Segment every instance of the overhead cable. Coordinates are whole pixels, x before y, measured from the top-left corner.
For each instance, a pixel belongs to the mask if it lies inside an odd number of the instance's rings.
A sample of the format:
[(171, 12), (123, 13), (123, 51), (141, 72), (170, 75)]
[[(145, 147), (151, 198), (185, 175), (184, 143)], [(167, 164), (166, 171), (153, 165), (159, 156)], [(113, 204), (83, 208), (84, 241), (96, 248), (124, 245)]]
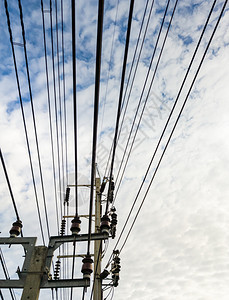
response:
[(13, 42), (13, 38), (11, 28), (8, 6), (7, 0), (4, 0), (5, 10), (7, 18), (8, 29), (10, 37), (10, 40), (13, 58), (14, 65), (16, 78), (17, 85), (21, 109), (24, 128), (26, 141), (29, 158), (33, 184), (37, 209), (39, 222), (40, 226), (41, 234), (44, 245), (45, 243), (43, 227), (41, 219), (41, 215), (40, 210), (38, 199), (34, 173), (32, 161), (30, 148), (26, 123), (25, 119), (25, 115), (24, 111), (20, 85), (17, 67), (16, 59)]
[(56, 213), (57, 229), (59, 229), (59, 217), (57, 199), (57, 187), (55, 170), (56, 170), (55, 164), (54, 153), (53, 131), (52, 128), (52, 121), (51, 108), (50, 93), (49, 76), (48, 69), (47, 50), (46, 41), (45, 24), (44, 13), (43, 0), (41, 0), (42, 23), (43, 29), (44, 53), (45, 51), (45, 61), (46, 81), (47, 90), (48, 110), (49, 120), (50, 140), (51, 144), (52, 164), (53, 181), (54, 185), (54, 193), (55, 205)]
[[(114, 163), (116, 151), (117, 138), (118, 132), (120, 115), (121, 111), (123, 93), (125, 76), (126, 70), (127, 61), (129, 46), (130, 35), (131, 29), (132, 19), (134, 4), (134, 0), (131, 0), (130, 3), (129, 11), (128, 24), (126, 36), (126, 40), (125, 47), (123, 63), (121, 81), (118, 106), (117, 112), (114, 138), (113, 145), (114, 143), (112, 154), (111, 164), (110, 171), (109, 180), (108, 195), (111, 189)], [(109, 202), (107, 198), (105, 214), (109, 213), (108, 212), (108, 208)]]
[(100, 79), (101, 60), (102, 48), (102, 40), (103, 26), (104, 4), (104, 0), (99, 0), (98, 8), (97, 35), (96, 59), (95, 81), (94, 104), (94, 113), (93, 132), (92, 153), (91, 176), (90, 196), (89, 213), (88, 237), (87, 255), (91, 254), (90, 253), (90, 247), (92, 224), (92, 210), (93, 206), (94, 186), (96, 167), (96, 155), (97, 137), (98, 117), (99, 101)]
[[(220, 14), (211, 36), (208, 42), (201, 60), (198, 67), (191, 84), (180, 111), (177, 117), (173, 127), (166, 144), (164, 148), (160, 158), (149, 184), (142, 201), (137, 212), (133, 221), (126, 237), (120, 249), (120, 253), (122, 251), (127, 241), (135, 223), (138, 216), (143, 205), (150, 188), (153, 182), (160, 165), (164, 155), (171, 140), (173, 134), (175, 130), (182, 113), (186, 104), (192, 89), (200, 70), (205, 58), (210, 45), (215, 34), (217, 28), (221, 19), (228, 1), (229, 0), (226, 0), (223, 6)], [(216, 2), (216, 0), (215, 0), (212, 7), (211, 11), (212, 11)]]
[[(168, 0), (167, 4), (162, 21), (157, 39), (151, 59), (151, 60), (145, 80), (141, 94), (140, 99), (138, 103), (137, 109), (135, 113), (134, 119), (133, 119), (131, 128), (126, 144), (120, 165), (118, 171), (116, 179), (117, 181), (118, 176), (119, 176), (124, 159), (130, 140), (138, 113), (145, 90), (146, 86), (150, 73), (152, 64), (154, 60), (155, 54), (157, 49), (161, 34), (164, 24), (167, 13), (168, 8), (169, 6), (170, 0)], [(164, 38), (163, 43), (156, 65), (150, 84), (146, 98), (142, 110), (135, 133), (127, 158), (119, 183), (116, 190), (116, 194), (114, 200), (115, 201), (117, 193), (120, 187), (121, 182), (126, 168), (129, 157), (133, 147), (138, 130), (141, 122), (142, 118), (151, 90), (160, 60), (162, 55), (167, 38), (171, 25), (176, 8), (178, 0), (176, 0), (170, 20), (169, 25), (167, 29), (166, 34)]]

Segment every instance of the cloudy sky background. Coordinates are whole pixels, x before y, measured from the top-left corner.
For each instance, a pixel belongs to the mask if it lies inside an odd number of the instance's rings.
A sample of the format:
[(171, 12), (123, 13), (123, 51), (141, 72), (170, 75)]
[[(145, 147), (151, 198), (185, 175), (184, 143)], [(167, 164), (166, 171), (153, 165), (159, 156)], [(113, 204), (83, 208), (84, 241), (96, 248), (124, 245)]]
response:
[[(228, 159), (229, 142), (227, 136), (229, 125), (228, 83), (229, 79), (229, 58), (228, 7), (217, 30), (202, 67), (154, 181), (131, 234), (121, 254), (121, 277), (119, 285), (115, 290), (114, 299), (151, 299), (156, 300), (179, 299), (195, 300), (228, 299), (229, 262), (228, 235), (229, 216)], [(117, 237), (120, 232), (142, 181), (160, 135), (171, 110), (213, 2), (209, 1), (183, 1), (179, 0), (174, 17), (132, 153), (128, 162), (127, 169), (115, 202), (119, 219)], [(4, 5), (2, 0), (0, 6), (1, 27), (0, 48), (0, 146), (2, 150), (22, 222), (24, 236), (38, 236), (38, 244), (42, 244), (37, 214), (16, 83)], [(116, 13), (117, 1), (105, 1), (102, 62), (97, 160), (99, 172), (103, 176), (113, 137), (120, 83), (129, 5), (129, 1), (119, 0), (112, 53), (111, 49)], [(97, 1), (77, 1), (77, 77), (79, 173), (80, 183), (89, 182), (91, 157), (97, 15)], [(22, 0), (30, 72), (37, 125), (51, 234), (56, 235), (58, 231), (56, 222), (48, 111), (40, 1), (34, 0), (28, 3)], [(150, 22), (136, 75), (117, 151), (114, 173), (115, 178), (142, 89), (167, 2), (155, 0)], [(67, 124), (69, 183), (73, 181), (74, 175), (72, 83), (70, 2), (64, 1), (64, 25)], [(207, 29), (172, 118), (130, 220), (130, 225), (143, 197), (186, 95), (224, 3), (219, 0), (216, 4)], [(47, 243), (43, 204), (26, 74), (23, 47), (15, 46), (18, 67), (31, 149), (45, 233)], [(1, 236), (7, 236), (15, 217), (2, 167), (0, 169), (1, 212)], [(129, 73), (146, 1), (135, 1), (134, 12), (127, 69)], [(19, 13), (17, 1), (10, 1), (9, 7), (14, 42), (22, 43)], [(7, 249), (4, 245), (3, 249), (11, 277), (17, 278), (15, 272), (23, 251), (18, 247)], [(45, 12), (53, 128), (55, 134), (55, 121), (52, 74), (49, 14)], [(150, 75), (152, 77), (175, 2), (171, 0)], [(88, 190), (80, 190), (79, 214), (88, 212)], [(116, 241), (111, 241), (103, 261), (105, 266)], [(41, 291), (41, 299), (50, 299), (52, 293)], [(76, 261), (76, 276), (80, 276), (81, 260)], [(74, 213), (73, 190), (69, 211)], [(87, 232), (87, 221), (83, 219), (82, 232)], [(74, 295), (79, 300), (83, 291), (77, 289)], [(78, 252), (86, 251), (86, 245), (81, 245)], [(143, 97), (143, 105), (149, 86), (149, 81)], [(44, 8), (49, 9), (49, 1), (44, 1)], [(90, 298), (90, 290), (85, 298)], [(149, 13), (149, 1), (146, 19)], [(6, 300), (9, 293), (5, 292)], [(61, 81), (61, 94), (63, 89)]]

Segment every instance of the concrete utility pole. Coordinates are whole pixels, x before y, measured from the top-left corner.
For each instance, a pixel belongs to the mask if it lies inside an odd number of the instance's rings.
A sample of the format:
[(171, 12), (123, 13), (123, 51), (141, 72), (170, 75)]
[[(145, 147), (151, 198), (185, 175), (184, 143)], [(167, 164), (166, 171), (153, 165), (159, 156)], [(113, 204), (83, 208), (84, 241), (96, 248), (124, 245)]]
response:
[(39, 298), (41, 279), (44, 273), (45, 264), (48, 248), (44, 246), (36, 246), (33, 251), (30, 263), (29, 270), (28, 270), (22, 295), (21, 300), (26, 300), (30, 299), (32, 300), (36, 300)]
[[(93, 300), (102, 300), (102, 283), (100, 278), (101, 270), (101, 259), (102, 245), (102, 241), (98, 241), (100, 240), (94, 242), (94, 272), (95, 280), (94, 285)], [(95, 207), (95, 233), (99, 233), (100, 232), (101, 212), (101, 203), (100, 184), (101, 186), (100, 178), (96, 178), (95, 181), (96, 190)], [(97, 267), (97, 272), (96, 270)]]

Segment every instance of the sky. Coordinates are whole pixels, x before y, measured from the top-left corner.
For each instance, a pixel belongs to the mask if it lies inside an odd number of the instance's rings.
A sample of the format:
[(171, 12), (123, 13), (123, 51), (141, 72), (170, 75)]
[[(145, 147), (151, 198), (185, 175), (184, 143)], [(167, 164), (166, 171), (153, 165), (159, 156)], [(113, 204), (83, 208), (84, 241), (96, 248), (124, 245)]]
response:
[[(229, 206), (228, 202), (229, 144), (227, 137), (229, 126), (229, 58), (228, 5), (227, 5), (173, 134), (132, 231), (120, 254), (121, 268), (119, 285), (114, 290), (113, 299), (149, 300), (228, 300), (229, 258), (228, 244)], [(177, 99), (177, 103), (131, 216), (117, 249), (121, 248), (127, 233), (142, 201), (190, 87), (225, 1), (216, 1), (213, 11), (181, 93), (177, 96), (214, 1), (178, 0), (168, 35), (166, 34), (175, 4), (175, 0), (170, 0), (164, 24), (159, 41), (157, 40), (167, 2), (155, 0), (131, 92), (127, 82), (147, 0), (135, 1), (124, 89), (126, 93), (125, 101), (129, 100), (117, 148), (113, 175), (117, 187), (120, 177), (116, 177), (141, 94), (143, 95), (136, 121), (133, 127), (135, 132), (144, 103), (145, 108), (133, 148), (115, 201), (118, 217), (118, 222), (116, 239), (110, 241), (103, 259), (102, 268), (106, 266), (141, 184), (163, 129)], [(20, 106), (4, 5), (1, 0), (0, 8), (0, 145), (23, 227), (23, 236), (38, 236), (37, 246), (42, 244)], [(114, 135), (130, 1), (124, 0), (106, 0), (104, 11), (97, 154), (97, 164), (100, 177), (104, 176), (107, 160)], [(90, 184), (96, 50), (97, 14), (98, 1), (81, 1), (76, 1), (76, 32), (78, 135), (78, 172), (79, 184)], [(51, 236), (59, 232), (56, 220), (55, 200), (46, 80), (41, 8), (39, 0), (21, 0), (22, 4), (31, 83), (50, 229)], [(14, 43), (30, 146), (46, 243), (48, 240), (31, 109), (22, 40), (19, 10), (17, 1), (8, 1)], [(68, 177), (61, 169), (61, 182), (74, 184), (74, 159), (71, 33), (71, 1), (64, 1), (64, 31), (66, 103), (66, 129), (62, 124), (63, 142), (59, 144), (65, 158), (65, 133), (67, 141)], [(1, 237), (8, 237), (15, 215), (3, 170), (0, 166), (1, 220)], [(49, 1), (44, 0), (52, 124), (54, 142), (54, 158), (57, 166), (58, 157), (56, 147), (56, 124), (50, 34)], [(11, 278), (17, 278), (16, 269), (23, 261), (21, 247), (2, 247)], [(58, 13), (60, 72), (60, 98), (57, 79), (57, 100), (61, 99), (63, 116), (63, 83), (60, 8), (60, 1), (57, 1)], [(79, 187), (79, 214), (88, 214), (89, 189)], [(149, 0), (137, 51), (138, 56), (151, 6), (153, 1)], [(74, 190), (71, 189), (69, 214), (74, 214)], [(81, 277), (81, 260), (77, 258), (75, 276)], [(143, 94), (142, 90), (149, 67), (151, 58), (155, 54)], [(50, 291), (41, 291), (40, 299), (51, 299)], [(56, 27), (54, 27), (56, 79), (57, 73)], [(75, 289), (74, 299), (82, 299), (82, 289)], [(87, 232), (88, 220), (82, 219), (82, 234)], [(65, 188), (57, 188), (58, 199), (63, 199)], [(60, 133), (60, 107), (58, 106), (57, 124)], [(81, 253), (87, 250), (83, 243), (77, 250)], [(154, 80), (148, 98), (147, 93), (153, 76)], [(10, 299), (8, 291), (3, 291), (5, 299)], [(84, 299), (91, 299), (89, 289)], [(20, 291), (16, 289), (17, 300), (20, 296)], [(133, 67), (135, 71), (136, 59)], [(55, 14), (53, 20), (55, 26)]]

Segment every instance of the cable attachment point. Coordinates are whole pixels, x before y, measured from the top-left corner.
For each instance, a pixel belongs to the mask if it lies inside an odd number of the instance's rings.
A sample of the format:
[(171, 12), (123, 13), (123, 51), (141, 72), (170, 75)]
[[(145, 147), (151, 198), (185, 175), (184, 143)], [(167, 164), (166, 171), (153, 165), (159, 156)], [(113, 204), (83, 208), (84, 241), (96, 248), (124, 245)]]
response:
[(107, 278), (110, 273), (108, 270), (104, 269), (104, 270), (100, 275), (100, 279), (102, 280), (106, 278)]
[(110, 229), (111, 233), (112, 239), (114, 239), (116, 234), (117, 217), (117, 216), (115, 207), (112, 207), (111, 210), (111, 231)]
[(91, 255), (86, 255), (84, 259), (82, 261), (83, 263), (81, 271), (83, 274), (83, 278), (90, 278), (90, 276), (93, 271), (93, 267), (92, 265), (93, 261), (91, 257)]
[(106, 186), (106, 184), (108, 180), (106, 176), (105, 178), (104, 176), (103, 181), (100, 188), (100, 193), (101, 195), (104, 191)]
[(61, 222), (60, 236), (61, 235), (62, 237), (65, 233), (66, 225), (66, 221), (64, 218)]
[(104, 215), (101, 219), (101, 222), (100, 229), (102, 233), (108, 233), (109, 235), (110, 225), (110, 217), (109, 219), (108, 215)]
[(70, 229), (72, 233), (72, 235), (76, 235), (80, 232), (81, 228), (80, 227), (81, 221), (78, 216), (75, 216), (73, 220), (72, 221), (71, 220), (72, 224)]
[(11, 237), (17, 237), (21, 232), (21, 228), (23, 227), (22, 222), (21, 220), (18, 220), (11, 225), (13, 225), (10, 231), (9, 230), (10, 236)]
[(113, 253), (113, 261), (111, 265), (111, 269), (113, 284), (114, 287), (117, 287), (118, 286), (118, 282), (120, 278), (119, 275), (120, 270), (121, 270), (119, 254), (119, 250), (114, 250)]
[(111, 203), (113, 203), (114, 195), (115, 183), (114, 185), (113, 177), (110, 183), (110, 189), (108, 191), (108, 201)]
[(69, 203), (70, 191), (70, 189), (68, 186), (66, 189), (66, 193), (65, 197), (64, 204), (67, 204), (68, 207)]
[(59, 280), (60, 278), (60, 273), (59, 275), (60, 269), (60, 265), (61, 263), (59, 259), (58, 259), (55, 264), (54, 276), (54, 280)]

